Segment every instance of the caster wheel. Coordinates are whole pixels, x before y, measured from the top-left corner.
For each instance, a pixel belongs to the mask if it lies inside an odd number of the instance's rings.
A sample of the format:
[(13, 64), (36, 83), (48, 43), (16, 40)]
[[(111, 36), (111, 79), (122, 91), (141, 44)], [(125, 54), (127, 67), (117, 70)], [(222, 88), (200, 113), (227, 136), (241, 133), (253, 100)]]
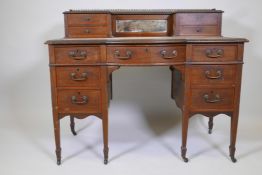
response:
[(235, 163), (237, 162), (237, 159), (235, 157), (231, 157), (232, 162)]
[(189, 159), (185, 157), (183, 157), (183, 160), (186, 164), (189, 160)]
[(57, 165), (61, 165), (61, 160), (57, 160)]
[(104, 162), (105, 166), (106, 165), (108, 164), (108, 160), (105, 159)]
[(208, 131), (208, 134), (212, 134), (212, 130), (210, 128)]

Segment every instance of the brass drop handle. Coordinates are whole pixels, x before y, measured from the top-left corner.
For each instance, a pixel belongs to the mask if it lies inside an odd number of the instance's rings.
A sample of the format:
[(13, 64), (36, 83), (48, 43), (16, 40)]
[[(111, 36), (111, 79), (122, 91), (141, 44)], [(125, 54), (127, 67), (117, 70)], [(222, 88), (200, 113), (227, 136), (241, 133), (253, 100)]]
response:
[(209, 48), (205, 50), (205, 55), (210, 58), (219, 58), (223, 56), (224, 54), (224, 50), (222, 49), (213, 48)]
[(178, 53), (177, 53), (176, 49), (175, 51), (174, 49), (170, 55), (166, 53), (168, 52), (166, 50), (162, 50), (161, 52), (160, 50), (160, 56), (161, 54), (162, 58), (167, 59), (171, 59), (176, 58)]
[(211, 98), (208, 94), (204, 94), (204, 96), (203, 97), (206, 103), (216, 103), (222, 101), (222, 99), (221, 99), (219, 94), (217, 94), (212, 97)]
[(218, 79), (222, 77), (222, 71), (221, 70), (217, 70), (216, 73), (216, 75), (211, 75), (210, 71), (208, 69), (206, 72), (205, 70), (205, 75), (207, 79)]
[(84, 20), (87, 21), (91, 21), (91, 17), (85, 17)]
[(82, 73), (80, 77), (77, 77), (77, 73), (73, 72), (74, 73), (70, 73), (70, 76), (73, 81), (83, 81), (87, 79), (87, 75), (88, 75), (86, 72)]
[(87, 58), (87, 52), (85, 51), (80, 50), (76, 50), (74, 51), (69, 51), (68, 56), (69, 54), (69, 57), (75, 60), (83, 60)]
[(196, 30), (197, 34), (198, 33), (202, 32), (202, 30), (199, 26)]
[(124, 60), (128, 60), (129, 59), (132, 57), (132, 51), (128, 50), (126, 50), (126, 56), (122, 56), (120, 55), (120, 51), (119, 50), (115, 50), (114, 53), (114, 57), (118, 59)]
[(77, 96), (72, 96), (71, 99), (72, 104), (83, 105), (83, 104), (87, 104), (88, 102), (88, 100), (87, 96), (75, 97)]
[(87, 30), (86, 28), (85, 33), (91, 33), (91, 32), (88, 28)]

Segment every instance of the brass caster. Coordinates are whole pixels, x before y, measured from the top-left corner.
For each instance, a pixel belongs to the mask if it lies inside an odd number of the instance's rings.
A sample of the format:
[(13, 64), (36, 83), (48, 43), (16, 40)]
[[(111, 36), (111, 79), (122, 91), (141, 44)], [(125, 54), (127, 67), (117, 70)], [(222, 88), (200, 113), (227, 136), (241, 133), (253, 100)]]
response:
[(208, 132), (208, 134), (212, 134), (212, 129), (209, 129)]
[(72, 134), (75, 136), (78, 134), (74, 131), (72, 131)]
[(236, 164), (237, 160), (235, 157), (231, 156), (231, 159), (234, 164), (235, 162)]
[(184, 157), (182, 157), (184, 162), (186, 163), (190, 160), (188, 158)]
[(107, 165), (108, 164), (108, 160), (106, 159), (104, 159), (104, 164)]
[(187, 163), (189, 161), (187, 157), (186, 156), (187, 148), (184, 146), (182, 146), (181, 149), (181, 156), (183, 160), (183, 161)]
[(57, 165), (61, 165), (61, 160), (57, 160)]

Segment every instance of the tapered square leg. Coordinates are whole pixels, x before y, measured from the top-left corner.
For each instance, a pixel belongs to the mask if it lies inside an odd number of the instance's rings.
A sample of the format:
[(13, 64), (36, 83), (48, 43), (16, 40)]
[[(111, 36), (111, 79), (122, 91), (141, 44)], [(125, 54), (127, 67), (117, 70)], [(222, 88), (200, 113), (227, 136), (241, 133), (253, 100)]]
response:
[(181, 156), (184, 161), (184, 162), (188, 162), (188, 158), (186, 157), (187, 147), (186, 148), (187, 142), (187, 137), (188, 129), (189, 117), (188, 112), (183, 112), (182, 125), (182, 141), (181, 152)]
[(56, 148), (56, 153), (57, 161), (57, 165), (61, 165), (61, 148)]
[(71, 131), (73, 135), (77, 135), (76, 131), (75, 130), (75, 126), (74, 117), (72, 116), (70, 116), (70, 125)]
[(107, 164), (108, 162), (108, 158), (109, 148), (108, 147), (104, 147), (104, 151), (103, 149), (104, 155), (104, 164)]
[(56, 154), (57, 160), (57, 165), (60, 165), (61, 163), (61, 152), (60, 137), (60, 120), (58, 114), (54, 112), (53, 116), (54, 128), (55, 141), (56, 147), (56, 152), (55, 150)]
[(238, 110), (236, 113), (235, 111), (231, 117), (231, 128), (230, 139), (229, 154), (231, 159), (233, 163), (237, 162), (237, 158), (236, 160), (235, 155), (236, 148), (235, 147), (237, 134), (238, 118)]
[(208, 128), (208, 133), (211, 134), (212, 134), (213, 124), (213, 118), (215, 117), (209, 117)]
[(187, 149), (186, 146), (181, 146), (181, 156), (184, 162), (188, 162), (189, 161), (187, 157), (186, 156)]
[(103, 151), (104, 155), (104, 164), (107, 164), (108, 162), (108, 155), (109, 151), (108, 142), (108, 115), (106, 115), (104, 116), (103, 117), (102, 121), (103, 125), (102, 123), (103, 127), (103, 137), (104, 147)]
[(236, 148), (235, 147), (230, 145), (229, 147), (230, 157), (232, 162), (235, 163), (237, 162), (237, 159), (235, 157), (235, 152)]

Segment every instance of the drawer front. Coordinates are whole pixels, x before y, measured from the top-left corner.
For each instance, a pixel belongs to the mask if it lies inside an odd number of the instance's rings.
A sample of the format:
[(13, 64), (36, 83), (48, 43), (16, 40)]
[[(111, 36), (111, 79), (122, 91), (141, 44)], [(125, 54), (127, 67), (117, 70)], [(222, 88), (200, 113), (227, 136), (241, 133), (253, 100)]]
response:
[(195, 88), (191, 90), (191, 108), (195, 109), (196, 110), (200, 109), (219, 110), (229, 110), (233, 108), (234, 102), (234, 88)]
[(93, 88), (99, 88), (100, 84), (100, 67), (86, 67), (80, 66), (82, 67), (56, 67), (56, 71), (57, 85), (59, 87), (75, 87), (77, 86)]
[(192, 48), (192, 58), (188, 60), (190, 61), (209, 62), (215, 62), (232, 61), (236, 61), (238, 56), (237, 54), (238, 52), (237, 45), (193, 45)]
[(236, 65), (204, 65), (198, 66), (192, 66), (190, 69), (191, 84), (201, 84), (205, 85), (210, 84), (226, 84), (231, 85), (235, 83), (236, 81), (237, 69)]
[(186, 47), (182, 45), (177, 45), (179, 46), (162, 46), (152, 47), (150, 48), (151, 52), (151, 62), (162, 63), (168, 63), (181, 62), (185, 61), (186, 55)]
[(98, 26), (107, 25), (107, 15), (105, 14), (67, 14), (67, 20), (68, 26)]
[(111, 46), (107, 47), (107, 61), (109, 62), (125, 64), (125, 63), (129, 64), (144, 63), (169, 63), (180, 62), (185, 60), (185, 55), (186, 51), (185, 46), (179, 46), (181, 45), (177, 46), (153, 46), (149, 47), (145, 46), (138, 47), (132, 46)]
[(68, 35), (67, 37), (81, 38), (85, 38), (100, 37), (107, 37), (108, 29), (107, 27), (69, 27), (68, 30)]
[(58, 91), (58, 100), (59, 112), (64, 113), (97, 113), (101, 112), (100, 101), (101, 103), (101, 98), (100, 91), (98, 90), (75, 90), (61, 89), (59, 90)]
[(149, 49), (145, 47), (125, 46), (114, 46), (110, 47), (111, 46), (107, 47), (107, 60), (108, 62), (117, 63), (139, 63), (147, 61), (150, 57)]
[(206, 36), (216, 36), (220, 35), (220, 31), (218, 27), (216, 26), (181, 26), (176, 29), (176, 35), (181, 35), (179, 36), (188, 35), (196, 35), (201, 36), (199, 35)]
[(55, 63), (58, 64), (79, 64), (96, 63), (100, 62), (100, 54), (99, 47), (77, 47), (71, 46), (73, 47), (61, 47), (55, 48)]
[(178, 24), (181, 25), (218, 25), (220, 22), (221, 13), (179, 13), (181, 14), (176, 14), (176, 19)]

